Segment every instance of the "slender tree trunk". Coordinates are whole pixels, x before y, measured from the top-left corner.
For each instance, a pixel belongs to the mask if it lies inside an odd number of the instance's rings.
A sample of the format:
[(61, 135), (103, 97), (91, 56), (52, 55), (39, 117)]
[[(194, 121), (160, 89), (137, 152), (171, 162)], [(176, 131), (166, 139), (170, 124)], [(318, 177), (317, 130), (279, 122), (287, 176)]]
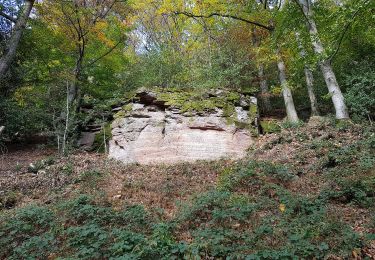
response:
[(5, 77), (5, 74), (8, 70), (10, 66), (16, 55), (16, 51), (18, 46), (21, 39), (22, 34), (25, 28), (34, 3), (34, 0), (26, 0), (22, 10), (19, 15), (8, 43), (6, 45), (5, 50), (3, 55), (0, 59), (0, 79)]
[(288, 85), (286, 73), (286, 68), (283, 60), (282, 59), (279, 49), (277, 49), (277, 53), (278, 59), (277, 64), (279, 72), (279, 77), (282, 88), (282, 92), (286, 109), (287, 117), (288, 121), (292, 123), (297, 123), (299, 120), (295, 107), (293, 99), (292, 93)]
[[(305, 76), (309, 99), (310, 99), (311, 113), (312, 116), (317, 116), (320, 114), (319, 112), (317, 100), (314, 92), (314, 88), (313, 84), (314, 80), (312, 72), (309, 67), (305, 64), (304, 70)], [(300, 38), (298, 33), (296, 33), (296, 38), (298, 42), (299, 47), (302, 58), (306, 58), (306, 53), (303, 47), (302, 42)]]
[[(324, 59), (318, 63), (319, 65), (333, 102), (336, 114), (336, 119), (348, 119), (349, 117), (348, 111), (346, 106), (344, 97), (342, 93), (334, 72), (331, 65), (330, 60)], [(314, 50), (315, 53), (320, 56), (324, 55), (324, 48), (320, 40), (316, 24), (312, 17), (311, 4), (310, 0), (299, 0), (302, 5), (304, 14), (308, 20), (308, 24), (309, 32)]]
[(306, 84), (308, 92), (309, 100), (310, 98), (311, 114), (313, 116), (319, 116), (320, 113), (319, 112), (317, 100), (314, 92), (313, 81), (314, 80), (313, 75), (311, 70), (306, 66), (304, 69), (306, 81)]
[(262, 100), (263, 107), (265, 112), (269, 112), (273, 109), (272, 108), (269, 96), (269, 90), (268, 86), (267, 81), (264, 74), (264, 68), (263, 64), (262, 64), (258, 66), (258, 77), (260, 81), (261, 98)]
[[(264, 66), (265, 65), (261, 64), (258, 67), (258, 75), (261, 93), (261, 98), (263, 107), (265, 112), (270, 112), (272, 109), (271, 103), (269, 97), (269, 91), (267, 81), (264, 74)], [(253, 27), (252, 34), (252, 40), (253, 46), (254, 48), (258, 48), (260, 44), (260, 42), (259, 38), (256, 33), (256, 29), (254, 28)]]
[(78, 49), (78, 56), (74, 70), (74, 78), (70, 85), (69, 84), (68, 95), (68, 101), (70, 106), (73, 107), (74, 105), (78, 105), (77, 110), (79, 108), (79, 104), (73, 104), (77, 101), (79, 101), (79, 83), (81, 78), (82, 68), (82, 64), (84, 56), (84, 50), (85, 50), (84, 46), (79, 46)]

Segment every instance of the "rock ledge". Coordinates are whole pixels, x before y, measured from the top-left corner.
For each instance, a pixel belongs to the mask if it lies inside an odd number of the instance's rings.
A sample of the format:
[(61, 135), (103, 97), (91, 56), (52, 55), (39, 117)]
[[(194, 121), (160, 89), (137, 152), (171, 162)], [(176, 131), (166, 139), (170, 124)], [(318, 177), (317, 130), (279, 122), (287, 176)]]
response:
[[(257, 131), (257, 101), (254, 97), (238, 94), (228, 103), (228, 97), (232, 93), (219, 90), (212, 90), (207, 96), (193, 102), (191, 97), (185, 98), (180, 106), (175, 103), (179, 98), (174, 92), (162, 93), (142, 89), (137, 92), (135, 101), (126, 105), (119, 109), (112, 124), (112, 138), (109, 143), (109, 157), (119, 160), (125, 163), (154, 164), (172, 164), (180, 162), (192, 162), (198, 160), (215, 160), (226, 157), (236, 159), (245, 156), (247, 150), (253, 142), (253, 136)], [(186, 103), (190, 108), (200, 104), (201, 111), (183, 109)], [(223, 98), (225, 107), (221, 106), (213, 107), (212, 104), (218, 103), (219, 98)], [(165, 98), (167, 93), (172, 99)], [(211, 104), (205, 108), (204, 104)], [(226, 111), (232, 111), (231, 115)], [(217, 103), (211, 102), (213, 99)]]

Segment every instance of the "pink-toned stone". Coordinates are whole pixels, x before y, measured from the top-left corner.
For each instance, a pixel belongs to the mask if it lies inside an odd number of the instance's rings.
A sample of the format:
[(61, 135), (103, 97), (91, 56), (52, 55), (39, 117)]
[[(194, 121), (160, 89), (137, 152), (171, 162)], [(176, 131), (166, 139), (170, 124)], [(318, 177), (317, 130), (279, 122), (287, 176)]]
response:
[[(182, 113), (177, 108), (167, 107), (162, 104), (155, 104), (155, 94), (150, 95), (146, 93), (144, 98), (139, 100), (142, 104), (137, 103), (133, 104), (132, 111), (122, 118), (117, 118), (112, 124), (112, 138), (109, 143), (109, 157), (115, 159), (128, 163), (151, 164), (172, 164), (182, 162), (191, 162), (199, 160), (217, 160), (223, 158), (228, 158), (237, 159), (245, 156), (249, 147), (253, 144), (253, 139), (249, 129), (243, 129), (239, 128), (234, 124), (228, 124), (227, 118), (223, 117), (223, 111), (218, 108), (213, 111), (200, 114), (194, 113)], [(256, 98), (251, 98), (243, 107), (239, 106), (235, 108), (236, 113), (234, 117), (231, 121), (241, 122), (250, 125), (249, 113), (248, 108), (250, 104), (256, 105)]]
[[(192, 162), (198, 160), (215, 160), (226, 157), (234, 159), (244, 157), (248, 148), (253, 142), (250, 132), (246, 129), (238, 129), (234, 124), (228, 125), (225, 118), (219, 116), (213, 115), (198, 117), (187, 117), (177, 114), (170, 116), (168, 112), (161, 111), (157, 112), (137, 111), (137, 117), (128, 117), (115, 120), (112, 125), (112, 139), (109, 144), (109, 157), (128, 163), (153, 164), (171, 164), (181, 162)], [(143, 113), (144, 117), (139, 117)]]

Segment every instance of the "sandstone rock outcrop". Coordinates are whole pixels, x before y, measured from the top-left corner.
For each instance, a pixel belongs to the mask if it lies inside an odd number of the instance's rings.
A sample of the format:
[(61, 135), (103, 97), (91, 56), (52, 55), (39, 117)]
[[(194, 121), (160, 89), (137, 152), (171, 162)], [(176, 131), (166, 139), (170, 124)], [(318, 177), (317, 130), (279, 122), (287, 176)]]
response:
[[(240, 158), (246, 155), (246, 151), (252, 143), (252, 134), (257, 130), (257, 106), (255, 98), (238, 94), (235, 98), (231, 99), (232, 104), (216, 107), (212, 105), (221, 100), (228, 102), (227, 92), (219, 91), (214, 91), (201, 100), (191, 101), (189, 97), (179, 106), (174, 103), (180, 98), (171, 95), (173, 99), (168, 101), (162, 98), (163, 94), (145, 90), (141, 90), (137, 93), (135, 102), (127, 104), (118, 113), (112, 124), (112, 138), (109, 143), (109, 157), (128, 163), (153, 164), (171, 164), (181, 162), (190, 162), (198, 160), (215, 160), (225, 157)], [(183, 108), (186, 104), (190, 107), (198, 106), (201, 111)]]

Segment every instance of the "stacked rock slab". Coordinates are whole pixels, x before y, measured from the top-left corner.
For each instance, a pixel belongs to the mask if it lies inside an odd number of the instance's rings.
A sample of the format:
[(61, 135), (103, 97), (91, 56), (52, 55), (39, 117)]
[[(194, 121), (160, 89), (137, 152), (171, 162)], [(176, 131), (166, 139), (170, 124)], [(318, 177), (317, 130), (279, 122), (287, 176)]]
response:
[[(178, 108), (170, 106), (159, 100), (155, 92), (141, 90), (137, 93), (138, 101), (126, 106), (126, 111), (120, 111), (119, 116), (112, 122), (112, 138), (109, 143), (109, 157), (119, 160), (125, 163), (154, 164), (172, 164), (182, 162), (191, 162), (199, 160), (216, 160), (222, 158), (228, 158), (237, 159), (245, 156), (247, 150), (252, 143), (252, 134), (256, 128), (256, 117), (251, 118), (249, 111), (256, 105), (256, 98), (243, 96), (241, 101), (235, 108), (233, 121), (224, 116), (224, 109), (216, 108), (210, 111), (200, 112), (183, 112)], [(240, 123), (250, 127), (238, 127)]]

